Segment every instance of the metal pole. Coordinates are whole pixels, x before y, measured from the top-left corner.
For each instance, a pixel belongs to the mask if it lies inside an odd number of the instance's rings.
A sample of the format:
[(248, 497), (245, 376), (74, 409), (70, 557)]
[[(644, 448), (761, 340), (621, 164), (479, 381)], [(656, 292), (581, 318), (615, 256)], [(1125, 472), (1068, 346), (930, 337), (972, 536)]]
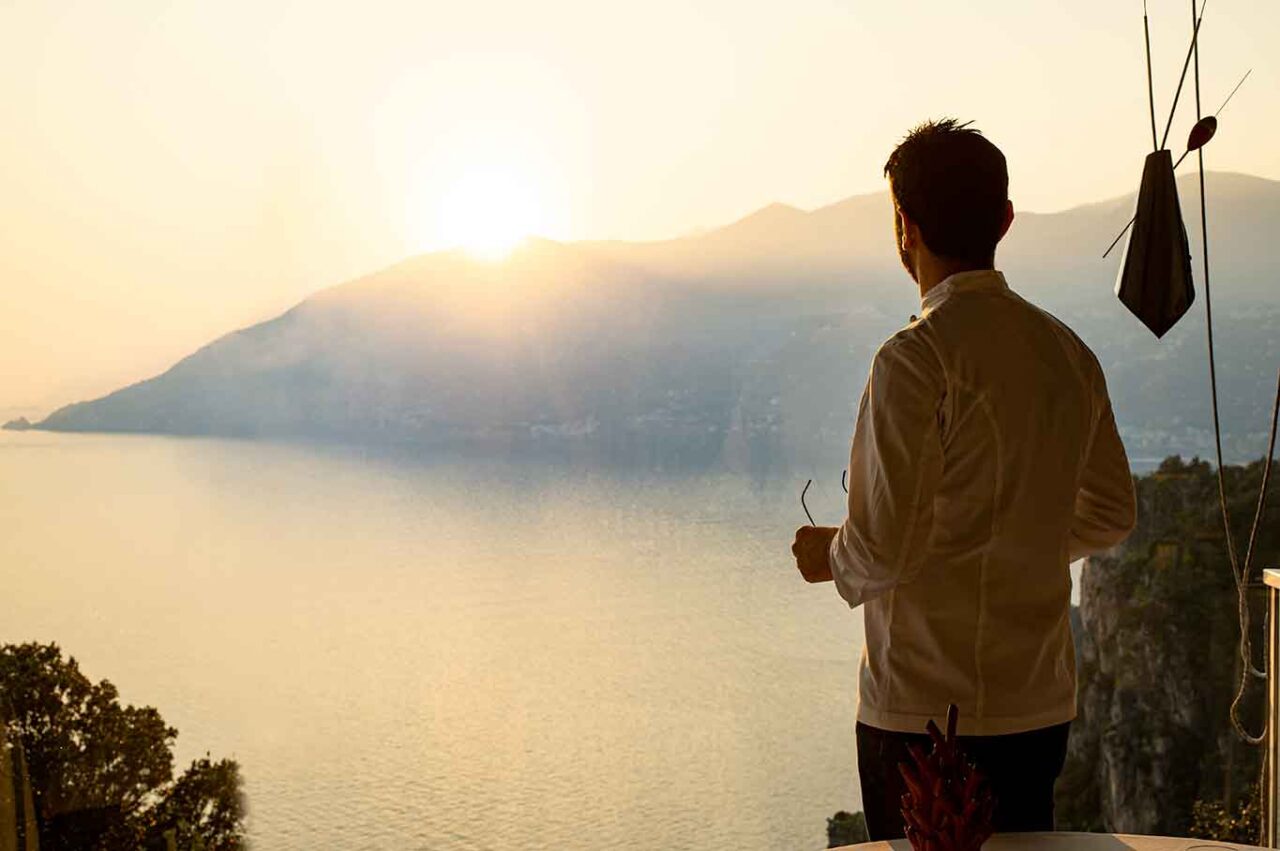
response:
[(1277, 842), (1280, 838), (1280, 810), (1277, 806), (1277, 781), (1280, 776), (1280, 738), (1276, 734), (1280, 718), (1280, 679), (1277, 675), (1280, 658), (1280, 570), (1265, 570), (1264, 580), (1268, 588), (1269, 624), (1268, 635), (1267, 722), (1266, 743), (1266, 776), (1264, 804), (1265, 842), (1268, 848), (1277, 848)]
[(1146, 0), (1144, 0), (1144, 14), (1143, 19), (1146, 54), (1147, 75), (1153, 150), (1159, 150), (1159, 146), (1156, 125), (1152, 68), (1147, 7)]

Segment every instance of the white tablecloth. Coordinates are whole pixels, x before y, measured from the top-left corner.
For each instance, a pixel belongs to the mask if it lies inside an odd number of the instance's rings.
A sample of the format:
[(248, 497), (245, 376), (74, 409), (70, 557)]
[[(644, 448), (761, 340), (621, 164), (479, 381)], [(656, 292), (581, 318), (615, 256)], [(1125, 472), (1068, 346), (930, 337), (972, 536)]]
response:
[[(983, 851), (1242, 851), (1255, 851), (1255, 847), (1200, 839), (1132, 835), (1055, 832), (1051, 833), (1023, 833), (995, 834), (983, 847)], [(904, 839), (887, 842), (875, 842), (843, 847), (860, 851), (912, 851), (910, 843)]]

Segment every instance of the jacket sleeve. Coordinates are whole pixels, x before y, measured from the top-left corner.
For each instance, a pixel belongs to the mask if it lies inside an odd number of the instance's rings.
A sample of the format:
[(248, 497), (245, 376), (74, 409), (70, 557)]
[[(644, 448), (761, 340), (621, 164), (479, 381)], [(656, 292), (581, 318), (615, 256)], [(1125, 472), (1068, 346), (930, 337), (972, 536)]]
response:
[(933, 501), (942, 470), (941, 410), (946, 388), (944, 372), (933, 349), (921, 338), (904, 332), (890, 339), (876, 354), (860, 404), (850, 456), (848, 514), (832, 541), (829, 560), (837, 590), (852, 608), (914, 578), (922, 564), (933, 525)]
[(1109, 549), (1126, 539), (1136, 524), (1136, 498), (1129, 463), (1117, 429), (1112, 408), (1104, 381), (1099, 373), (1101, 392), (1100, 414), (1096, 423), (1075, 500), (1073, 520), (1070, 529), (1068, 545), (1069, 559), (1073, 561), (1083, 556)]

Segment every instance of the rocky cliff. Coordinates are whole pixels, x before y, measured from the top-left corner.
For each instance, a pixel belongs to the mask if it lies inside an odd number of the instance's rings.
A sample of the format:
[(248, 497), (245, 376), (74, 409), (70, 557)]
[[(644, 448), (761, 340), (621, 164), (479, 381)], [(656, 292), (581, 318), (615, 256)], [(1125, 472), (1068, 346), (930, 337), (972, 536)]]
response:
[[(1242, 673), (1238, 653), (1237, 594), (1226, 552), (1214, 471), (1210, 463), (1169, 458), (1152, 474), (1138, 478), (1139, 526), (1129, 540), (1110, 554), (1090, 559), (1084, 568), (1077, 634), (1080, 715), (1073, 728), (1067, 766), (1058, 786), (1058, 827), (1064, 829), (1175, 835), (1191, 833), (1196, 802), (1223, 803), (1230, 812), (1247, 799), (1260, 774), (1262, 750), (1241, 743), (1231, 729), (1227, 711)], [(1227, 490), (1236, 543), (1242, 552), (1262, 474), (1262, 462), (1226, 469)], [(1280, 499), (1272, 499), (1264, 519), (1254, 569), (1280, 566)], [(1260, 729), (1266, 685), (1258, 679), (1247, 690), (1243, 714), (1248, 729)], [(1250, 590), (1255, 664), (1264, 664), (1262, 620), (1264, 592)]]

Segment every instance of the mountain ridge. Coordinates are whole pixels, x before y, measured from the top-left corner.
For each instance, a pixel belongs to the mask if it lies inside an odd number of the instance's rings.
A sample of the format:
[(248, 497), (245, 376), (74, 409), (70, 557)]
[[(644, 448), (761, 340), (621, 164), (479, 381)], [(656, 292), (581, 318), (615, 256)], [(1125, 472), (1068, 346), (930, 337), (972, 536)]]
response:
[[(888, 193), (870, 193), (806, 211), (775, 203), (703, 234), (651, 242), (526, 240), (505, 262), (481, 261), (455, 250), (414, 255), (381, 270), (317, 291), (280, 315), (216, 338), (160, 373), (100, 397), (63, 406), (36, 424), (36, 428), (387, 441), (436, 446), (479, 441), (503, 451), (556, 451), (637, 463), (786, 467), (843, 451), (869, 354), (918, 307), (893, 247)], [(1132, 194), (1051, 213), (1021, 215), (1001, 250), (1001, 264), (1014, 287), (1081, 330), (1130, 402), (1126, 440), (1138, 451), (1194, 450), (1205, 444), (1205, 417), (1190, 403), (1160, 401), (1202, 370), (1193, 317), (1160, 344), (1145, 340), (1111, 294), (1116, 259), (1102, 262), (1100, 253), (1129, 216)], [(1250, 304), (1222, 345), (1224, 359), (1244, 359), (1247, 379), (1227, 378), (1223, 389), (1243, 396), (1227, 406), (1249, 424), (1228, 441), (1242, 450), (1258, 441), (1251, 426), (1263, 364), (1276, 348), (1268, 328), (1280, 303), (1267, 281), (1280, 268), (1266, 253), (1265, 225), (1280, 220), (1280, 182), (1231, 173), (1208, 174), (1215, 230), (1215, 291), (1226, 315)], [(1197, 202), (1182, 176), (1184, 215)]]

